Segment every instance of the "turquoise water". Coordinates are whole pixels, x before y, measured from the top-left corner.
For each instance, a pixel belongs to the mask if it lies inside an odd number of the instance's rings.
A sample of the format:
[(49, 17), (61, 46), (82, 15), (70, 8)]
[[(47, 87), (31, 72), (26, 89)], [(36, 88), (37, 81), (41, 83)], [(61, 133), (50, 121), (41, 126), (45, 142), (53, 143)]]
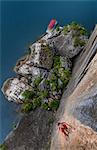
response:
[[(46, 29), (49, 22), (52, 18), (56, 18), (61, 25), (67, 24), (68, 23), (72, 21), (75, 21), (82, 24), (90, 31), (91, 31), (96, 23), (97, 19), (97, 8), (96, 1), (78, 1), (80, 2), (74, 1), (67, 1), (69, 2), (64, 1), (58, 2), (59, 1), (50, 2), (52, 1), (46, 2), (41, 2), (43, 1), (37, 2), (30, 1), (28, 2), (24, 1), (20, 2), (18, 1), (14, 2), (10, 1), (2, 1), (1, 4), (1, 21), (0, 25), (1, 29), (1, 78), (1, 86), (4, 81), (5, 80), (10, 77), (15, 76), (15, 74), (12, 70), (12, 69), (16, 62), (18, 58), (19, 58), (26, 52), (27, 46), (28, 44), (34, 40), (40, 35), (45, 32)], [(1, 92), (0, 103), (0, 143), (3, 142), (3, 141), (6, 136), (12, 129), (12, 124), (18, 119), (18, 115), (16, 111), (17, 105), (13, 103), (9, 103), (5, 98)]]

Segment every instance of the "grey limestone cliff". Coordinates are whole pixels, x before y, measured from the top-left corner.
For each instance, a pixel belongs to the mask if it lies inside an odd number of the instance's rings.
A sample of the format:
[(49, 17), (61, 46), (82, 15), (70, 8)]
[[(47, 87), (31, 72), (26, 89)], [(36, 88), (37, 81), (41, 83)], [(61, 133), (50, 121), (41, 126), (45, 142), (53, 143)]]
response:
[[(63, 31), (63, 27), (59, 32), (53, 31), (51, 35), (46, 34), (36, 42), (30, 46), (30, 53), (26, 56), (21, 58), (17, 63), (14, 69), (17, 74), (18, 74), (28, 81), (29, 78), (35, 79), (37, 75), (38, 77), (42, 76), (42, 80), (39, 85), (39, 88), (45, 90), (45, 79), (51, 79), (53, 71), (53, 56), (58, 53), (61, 63), (62, 67), (59, 72), (62, 74), (62, 69), (63, 68), (70, 70), (72, 69), (72, 75), (68, 84), (65, 88), (62, 96), (58, 110), (54, 112), (42, 109), (43, 108), (38, 108), (28, 114), (24, 115), (21, 120), (17, 128), (5, 139), (4, 143), (7, 147), (8, 150), (68, 150), (97, 150), (97, 118), (96, 116), (97, 86), (96, 84), (97, 80), (97, 27), (96, 27), (88, 41), (88, 37), (84, 35), (85, 31), (81, 26), (81, 30), (77, 24), (73, 23), (71, 25), (67, 25)], [(65, 122), (71, 126), (72, 128), (71, 132), (67, 135), (69, 136), (65, 138), (58, 128), (58, 122)], [(60, 85), (63, 83), (58, 79)], [(73, 66), (72, 66), (71, 57), (73, 61)], [(54, 90), (53, 96), (56, 95)], [(33, 83), (29, 86), (33, 87)], [(37, 53), (35, 52), (37, 48)], [(44, 52), (46, 49), (46, 53)], [(18, 79), (21, 80), (21, 78)]]

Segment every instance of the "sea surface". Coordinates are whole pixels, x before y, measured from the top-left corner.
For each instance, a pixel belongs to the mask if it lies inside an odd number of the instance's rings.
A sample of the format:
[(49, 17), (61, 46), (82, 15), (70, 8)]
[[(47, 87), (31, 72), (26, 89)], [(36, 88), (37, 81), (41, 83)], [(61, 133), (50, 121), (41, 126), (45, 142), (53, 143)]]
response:
[[(72, 1), (49, 1), (10, 1), (4, 0), (0, 1), (0, 8), (1, 6), (0, 13), (0, 33), (1, 37), (0, 44), (0, 67), (1, 71), (0, 76), (0, 88), (6, 79), (17, 75), (13, 72), (13, 68), (16, 62), (27, 50), (28, 45), (33, 41), (35, 41), (39, 36), (45, 32), (48, 24), (51, 19), (53, 18), (57, 19), (57, 20), (62, 26), (73, 21), (75, 21), (79, 23), (84, 25), (89, 31), (92, 31), (94, 27), (97, 22), (97, 4), (96, 0), (94, 1)], [(19, 114), (17, 112), (17, 105), (13, 103), (9, 103), (1, 92), (0, 90), (0, 143), (2, 143), (7, 134), (13, 129), (13, 125), (17, 122), (19, 118)]]

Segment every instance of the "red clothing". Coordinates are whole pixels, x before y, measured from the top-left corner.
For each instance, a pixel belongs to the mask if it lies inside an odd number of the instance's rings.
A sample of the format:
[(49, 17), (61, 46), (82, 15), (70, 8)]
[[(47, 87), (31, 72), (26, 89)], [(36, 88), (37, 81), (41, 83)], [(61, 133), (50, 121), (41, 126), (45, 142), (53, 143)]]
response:
[(62, 125), (64, 129), (68, 129), (67, 125), (65, 124)]
[(76, 129), (71, 127), (73, 126), (71, 126), (65, 122), (63, 122), (59, 123), (61, 122), (58, 123), (59, 129), (65, 136), (69, 136), (69, 135), (71, 132), (72, 131)]
[(68, 136), (68, 135), (65, 130), (64, 128), (59, 128), (60, 131), (61, 129), (61, 131), (64, 135)]

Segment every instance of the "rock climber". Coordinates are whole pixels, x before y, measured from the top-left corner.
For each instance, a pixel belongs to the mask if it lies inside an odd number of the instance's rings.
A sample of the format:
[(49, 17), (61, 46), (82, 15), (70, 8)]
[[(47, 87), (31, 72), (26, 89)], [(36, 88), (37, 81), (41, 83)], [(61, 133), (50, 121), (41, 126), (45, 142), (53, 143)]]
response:
[(71, 127), (73, 126), (71, 126), (65, 122), (60, 122), (62, 123), (58, 122), (59, 131), (60, 131), (66, 136), (64, 137), (68, 137), (70, 132), (73, 130), (71, 129), (75, 129)]

